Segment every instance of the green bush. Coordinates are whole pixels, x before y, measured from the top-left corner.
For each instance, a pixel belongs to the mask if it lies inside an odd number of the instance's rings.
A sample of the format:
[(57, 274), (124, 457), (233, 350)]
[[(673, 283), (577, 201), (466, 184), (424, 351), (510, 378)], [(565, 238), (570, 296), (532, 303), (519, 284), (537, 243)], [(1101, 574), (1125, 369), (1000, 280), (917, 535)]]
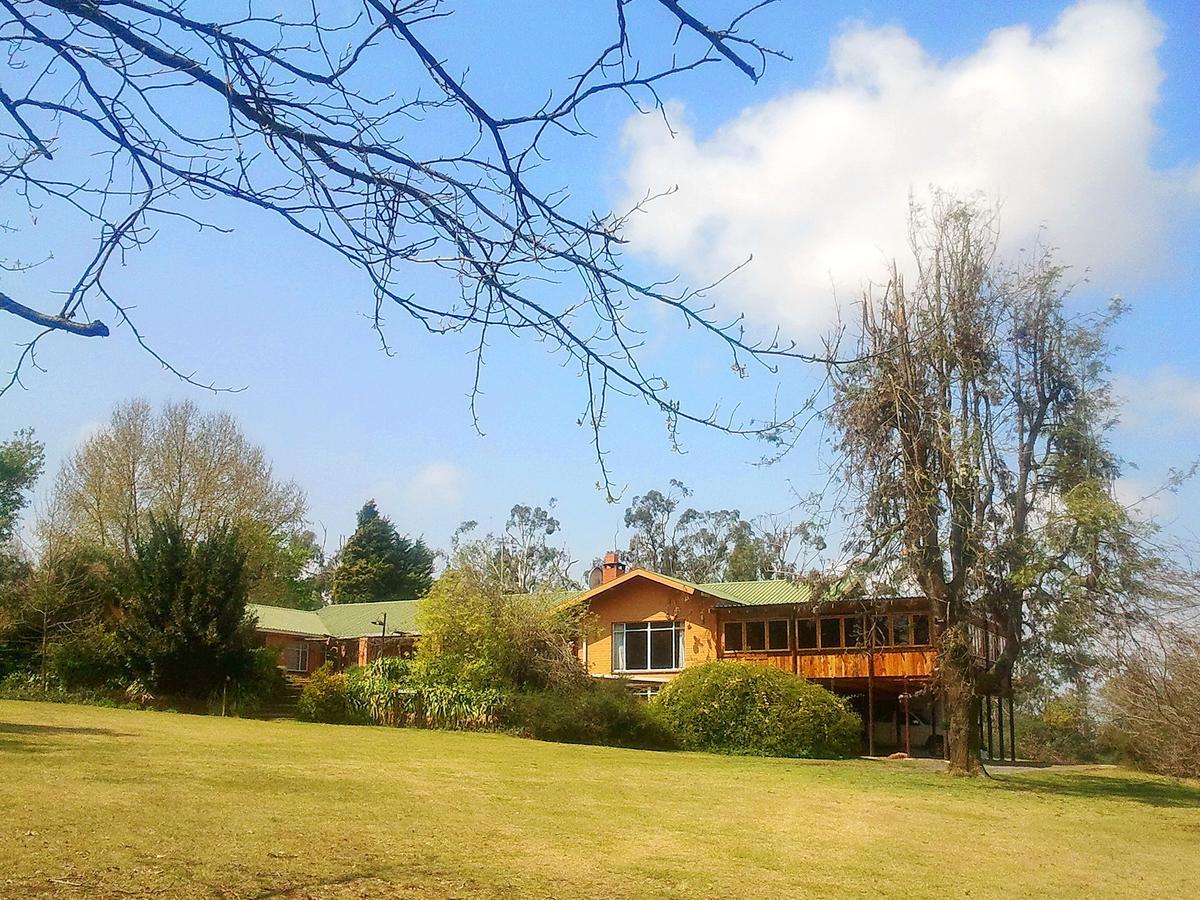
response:
[(223, 697), (221, 691), (213, 692), (208, 701), (208, 712), (219, 715), (223, 705), (226, 714), (236, 716), (252, 716), (258, 714), (273, 701), (283, 696), (286, 680), (278, 665), (278, 650), (262, 646), (251, 651), (243, 672), (228, 682)]
[(304, 721), (338, 724), (360, 723), (364, 718), (357, 714), (351, 702), (347, 674), (335, 672), (331, 663), (327, 662), (317, 669), (308, 680), (297, 703), (297, 717)]
[(351, 670), (347, 675), (350, 702), (357, 714), (373, 723), (394, 726), (410, 726), (464, 730), (479, 730), (493, 727), (497, 723), (499, 710), (503, 704), (503, 695), (496, 689), (436, 678), (422, 665), (401, 659), (384, 657), (364, 667)]
[(1111, 749), (1104, 746), (1098, 725), (1089, 712), (1087, 705), (1072, 694), (1051, 698), (1034, 714), (1018, 712), (1016, 733), (1021, 757), (1051, 763), (1091, 763), (1114, 756)]
[(116, 636), (113, 632), (98, 625), (94, 625), (54, 646), (50, 654), (50, 669), (68, 689), (93, 688), (114, 688), (123, 686), (125, 679), (123, 659)]
[(523, 734), (540, 740), (658, 750), (676, 749), (677, 742), (661, 716), (658, 707), (635, 698), (620, 682), (589, 681), (580, 681), (577, 686), (561, 686), (544, 690), (519, 693), (511, 697), (504, 713), (505, 724)]
[(734, 754), (813, 758), (837, 758), (855, 754), (859, 743), (862, 725), (858, 716), (850, 710), (846, 702), (823, 688), (782, 670), (746, 663), (723, 661), (704, 664), (684, 671), (662, 690), (654, 702), (684, 748)]

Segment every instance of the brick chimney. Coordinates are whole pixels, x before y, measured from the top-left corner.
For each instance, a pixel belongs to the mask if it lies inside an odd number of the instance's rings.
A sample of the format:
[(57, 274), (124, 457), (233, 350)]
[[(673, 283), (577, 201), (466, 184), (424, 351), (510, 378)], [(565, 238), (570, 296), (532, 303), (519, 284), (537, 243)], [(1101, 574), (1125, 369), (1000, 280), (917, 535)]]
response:
[(605, 553), (602, 569), (601, 583), (605, 584), (615, 580), (625, 573), (626, 569), (625, 564), (621, 561), (620, 556), (618, 551), (609, 551)]

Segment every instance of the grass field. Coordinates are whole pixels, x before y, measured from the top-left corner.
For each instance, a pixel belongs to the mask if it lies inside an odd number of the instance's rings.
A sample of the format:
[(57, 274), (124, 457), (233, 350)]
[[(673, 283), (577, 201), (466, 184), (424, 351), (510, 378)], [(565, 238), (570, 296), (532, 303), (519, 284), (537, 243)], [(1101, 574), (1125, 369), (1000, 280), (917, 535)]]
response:
[(655, 753), (541, 743), (499, 736), (265, 722), (0, 701), (0, 894), (5, 896), (440, 897), (504, 896), (579, 897), (1020, 896), (1200, 897), (1200, 786), (1105, 769), (1026, 771), (966, 783), (914, 763), (851, 762), (825, 763)]

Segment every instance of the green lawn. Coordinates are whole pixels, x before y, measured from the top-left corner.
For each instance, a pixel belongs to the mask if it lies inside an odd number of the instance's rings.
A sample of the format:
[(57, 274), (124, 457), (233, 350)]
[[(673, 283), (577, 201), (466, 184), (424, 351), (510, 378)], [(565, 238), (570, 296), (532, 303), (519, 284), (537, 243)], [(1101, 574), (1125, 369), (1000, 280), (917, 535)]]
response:
[(540, 743), (499, 736), (250, 721), (0, 701), (0, 896), (444, 897), (448, 896), (627, 897), (963, 896), (1200, 896), (1200, 786), (1100, 768), (1007, 774), (991, 780), (958, 781), (914, 763), (851, 762), (819, 763), (641, 752)]

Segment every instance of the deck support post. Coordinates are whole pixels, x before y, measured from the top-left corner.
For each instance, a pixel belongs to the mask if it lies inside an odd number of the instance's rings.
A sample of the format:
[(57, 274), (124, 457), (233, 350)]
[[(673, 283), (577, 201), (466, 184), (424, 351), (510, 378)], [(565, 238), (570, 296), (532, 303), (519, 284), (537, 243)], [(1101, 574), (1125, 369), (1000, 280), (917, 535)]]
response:
[(1017, 754), (1015, 738), (1015, 717), (1014, 698), (1010, 683), (1008, 694), (1009, 712), (1010, 726), (1009, 731), (1010, 737), (1011, 759), (1013, 763), (1017, 762)]
[(999, 741), (1002, 762), (1005, 755), (1005, 721), (1003, 697), (1001, 696), (997, 705)]
[(990, 694), (984, 696), (985, 710), (986, 738), (986, 745), (988, 758), (994, 760), (995, 756), (993, 741), (993, 716), (992, 711), (993, 699)]

